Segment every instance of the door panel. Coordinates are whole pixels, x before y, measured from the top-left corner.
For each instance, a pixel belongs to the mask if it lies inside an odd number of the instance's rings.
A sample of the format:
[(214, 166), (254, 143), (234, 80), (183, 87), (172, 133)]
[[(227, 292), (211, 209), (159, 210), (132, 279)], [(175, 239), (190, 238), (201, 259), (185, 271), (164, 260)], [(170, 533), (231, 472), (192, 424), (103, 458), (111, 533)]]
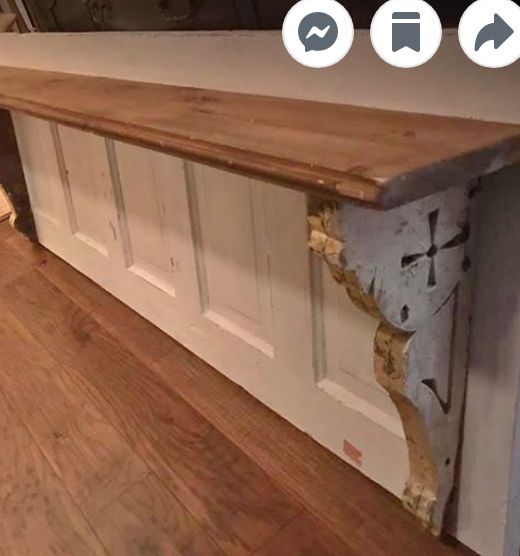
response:
[(202, 309), (205, 317), (267, 355), (273, 356), (271, 325), (272, 317), (269, 260), (270, 254), (265, 219), (265, 188), (249, 179), (200, 165), (195, 165), (196, 193), (202, 250), (200, 274), (202, 297)]
[(401, 421), (396, 408), (383, 388), (377, 381), (373, 368), (373, 341), (380, 322), (356, 307), (342, 288), (332, 278), (330, 272), (324, 263), (320, 263), (320, 270), (322, 274), (323, 318), (324, 350), (319, 371), (319, 386), (342, 403), (357, 410), (392, 433), (404, 437)]
[(56, 162), (56, 154), (54, 150), (50, 124), (40, 120), (31, 119), (18, 115), (14, 115), (13, 119), (23, 161), (27, 185), (30, 193), (33, 212), (46, 219), (56, 225), (59, 219), (58, 207), (61, 185), (59, 180), (53, 179), (58, 173)]
[[(184, 168), (181, 160), (151, 151), (117, 142), (115, 149), (118, 176), (117, 185), (120, 189), (120, 205), (119, 210), (125, 263), (128, 269), (143, 280), (174, 297), (175, 291), (176, 272), (180, 264), (174, 245), (175, 239), (176, 204), (176, 190), (180, 187), (184, 187)], [(141, 194), (144, 186), (147, 195)]]
[(345, 460), (394, 493), (400, 494), (408, 472), (407, 451), (395, 410), (373, 377), (372, 350), (376, 323), (353, 306), (307, 247), (306, 198), (304, 194), (67, 128), (46, 124), (28, 116), (17, 116), (17, 129), (22, 157), (33, 200), (39, 239), (44, 245), (270, 407)]
[(68, 186), (68, 203), (70, 223), (75, 237), (97, 251), (103, 256), (108, 257), (111, 234), (115, 238), (116, 231), (114, 222), (110, 221), (110, 215), (113, 205), (111, 180), (107, 157), (105, 140), (97, 136), (85, 133), (75, 129), (59, 126), (58, 130)]

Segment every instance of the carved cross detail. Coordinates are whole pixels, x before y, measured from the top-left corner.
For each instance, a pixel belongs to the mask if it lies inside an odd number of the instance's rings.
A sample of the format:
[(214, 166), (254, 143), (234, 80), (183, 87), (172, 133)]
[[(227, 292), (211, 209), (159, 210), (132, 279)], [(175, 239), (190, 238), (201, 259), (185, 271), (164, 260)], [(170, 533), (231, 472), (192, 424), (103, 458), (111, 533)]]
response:
[(470, 230), (467, 224), (464, 225), (460, 233), (444, 244), (439, 246), (437, 239), (437, 230), (439, 215), (439, 210), (435, 210), (429, 214), (430, 246), (427, 251), (403, 256), (401, 263), (402, 269), (407, 268), (415, 264), (421, 259), (428, 258), (430, 262), (430, 267), (428, 277), (428, 288), (435, 288), (437, 285), (437, 277), (436, 260), (440, 251), (452, 249), (466, 243), (469, 237)]
[[(439, 210), (437, 209), (428, 214), (430, 247), (425, 251), (404, 256), (401, 261), (401, 265), (403, 269), (410, 267), (421, 260), (428, 259), (429, 263), (428, 281), (427, 284), (429, 289), (434, 289), (437, 285), (437, 263), (438, 257), (442, 251), (453, 249), (462, 245), (468, 241), (470, 232), (469, 225), (464, 223), (460, 232), (443, 244), (439, 245), (438, 235)], [(442, 394), (436, 378), (429, 378), (422, 381), (423, 384), (431, 390), (437, 399), (444, 413), (447, 414), (451, 411), (451, 393), (452, 371), (451, 365), (448, 371), (448, 387), (444, 397)], [(468, 264), (466, 259), (463, 264), (463, 269)]]

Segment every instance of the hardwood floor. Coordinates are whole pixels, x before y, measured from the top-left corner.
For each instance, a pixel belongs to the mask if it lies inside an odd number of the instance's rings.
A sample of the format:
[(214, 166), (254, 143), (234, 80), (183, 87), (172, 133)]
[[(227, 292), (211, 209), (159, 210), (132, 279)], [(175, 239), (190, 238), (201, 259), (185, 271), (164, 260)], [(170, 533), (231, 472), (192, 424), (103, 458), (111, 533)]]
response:
[(59, 554), (162, 555), (229, 555), (324, 556), (453, 556), (473, 553), (453, 542), (443, 544), (421, 531), (397, 500), (311, 440), (62, 261), (41, 248), (32, 246), (3, 223), (0, 229), (0, 553), (7, 556)]

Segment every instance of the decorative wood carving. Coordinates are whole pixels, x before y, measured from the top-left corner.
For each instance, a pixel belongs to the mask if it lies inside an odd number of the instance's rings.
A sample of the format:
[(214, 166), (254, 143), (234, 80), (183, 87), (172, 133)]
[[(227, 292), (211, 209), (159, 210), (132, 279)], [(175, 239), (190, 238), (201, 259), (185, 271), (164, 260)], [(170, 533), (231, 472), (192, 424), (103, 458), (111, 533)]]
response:
[(394, 210), (383, 212), (346, 203), (342, 204), (312, 199), (309, 206), (310, 242), (311, 249), (324, 258), (337, 282), (344, 286), (354, 303), (381, 322), (374, 341), (374, 364), (377, 380), (386, 390), (399, 411), (408, 445), (410, 473), (403, 496), (404, 505), (433, 533), (440, 534), (446, 506), (453, 487), (454, 472), (458, 451), (466, 372), (467, 309), (466, 302), (465, 272), (469, 269), (467, 246), (470, 232), (468, 187), (456, 187)]
[(179, 22), (187, 20), (196, 15), (198, 9), (202, 3), (202, 0), (178, 0), (174, 1), (168, 0), (155, 0), (155, 4), (161, 15), (164, 20), (174, 22)]
[(89, 15), (95, 25), (104, 26), (107, 18), (109, 18), (112, 13), (113, 9), (111, 2), (108, 0), (84, 0), (84, 3)]
[(10, 221), (13, 227), (25, 235), (33, 241), (37, 241), (37, 235), (22, 165), (20, 158), (11, 116), (8, 111), (0, 109), (0, 185), (4, 190), (13, 209), (13, 213)]

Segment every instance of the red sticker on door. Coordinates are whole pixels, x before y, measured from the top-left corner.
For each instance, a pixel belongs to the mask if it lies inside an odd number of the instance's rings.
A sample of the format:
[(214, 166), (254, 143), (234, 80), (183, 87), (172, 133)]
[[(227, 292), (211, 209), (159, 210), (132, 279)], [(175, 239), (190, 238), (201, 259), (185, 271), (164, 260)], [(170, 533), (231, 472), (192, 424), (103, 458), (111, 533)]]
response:
[(345, 439), (343, 445), (343, 450), (346, 456), (357, 466), (361, 468), (362, 466), (362, 457), (363, 455), (361, 451), (352, 444)]

